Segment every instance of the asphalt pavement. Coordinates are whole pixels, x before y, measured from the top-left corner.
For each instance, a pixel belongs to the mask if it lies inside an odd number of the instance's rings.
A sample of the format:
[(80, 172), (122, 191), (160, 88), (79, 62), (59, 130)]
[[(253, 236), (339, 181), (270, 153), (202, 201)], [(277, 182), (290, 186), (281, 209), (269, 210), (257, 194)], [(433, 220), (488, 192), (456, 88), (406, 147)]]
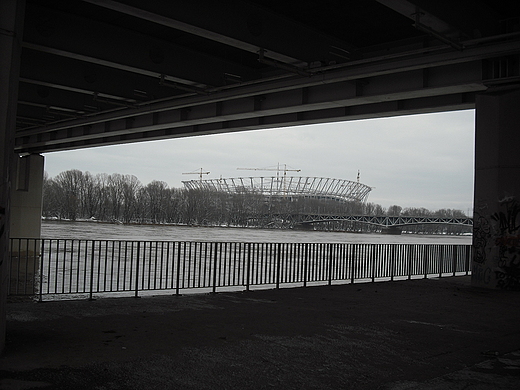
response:
[(451, 278), (340, 285), (173, 296), (106, 298), (92, 301), (8, 302), (7, 347), (0, 359), (0, 389), (80, 389), (382, 389), (390, 390), (427, 389), (520, 389), (520, 292), (486, 290), (472, 287), (468, 276)]

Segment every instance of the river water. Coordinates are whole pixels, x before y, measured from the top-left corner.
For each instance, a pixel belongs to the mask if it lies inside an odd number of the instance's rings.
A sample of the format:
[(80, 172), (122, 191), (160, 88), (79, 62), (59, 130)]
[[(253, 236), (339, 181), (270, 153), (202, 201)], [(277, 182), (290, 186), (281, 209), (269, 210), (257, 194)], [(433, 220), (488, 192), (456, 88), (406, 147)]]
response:
[(457, 244), (462, 245), (471, 244), (472, 236), (430, 235), (418, 235), (414, 234), (392, 235), (336, 232), (287, 230), (277, 229), (238, 228), (216, 227), (197, 227), (162, 225), (127, 225), (92, 222), (46, 221), (42, 221), (42, 237), (56, 239), (122, 240), (135, 241), (176, 241), (251, 242), (317, 243), (391, 243), (414, 244)]

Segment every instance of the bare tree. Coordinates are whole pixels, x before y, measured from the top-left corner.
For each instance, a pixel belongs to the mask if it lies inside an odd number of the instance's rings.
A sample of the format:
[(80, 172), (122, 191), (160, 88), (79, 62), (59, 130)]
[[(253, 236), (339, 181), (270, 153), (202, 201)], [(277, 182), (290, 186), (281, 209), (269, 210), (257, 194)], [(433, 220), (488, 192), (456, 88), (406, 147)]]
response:
[(59, 218), (61, 211), (61, 204), (60, 191), (58, 185), (54, 179), (49, 178), (47, 172), (45, 172), (43, 182), (43, 216), (49, 218)]
[(137, 219), (139, 210), (138, 203), (138, 196), (139, 192), (142, 187), (141, 183), (136, 176), (130, 175), (126, 175), (123, 177), (122, 188), (123, 201), (122, 210), (122, 218), (124, 223), (128, 223), (133, 221), (133, 220)]
[(76, 220), (79, 216), (81, 201), (81, 188), (83, 180), (83, 173), (78, 170), (70, 170), (58, 174), (54, 180), (57, 186), (57, 194), (61, 200), (60, 207), (59, 217), (72, 220)]
[(154, 180), (143, 188), (143, 200), (146, 206), (146, 213), (149, 221), (155, 223), (160, 223), (165, 222), (167, 213), (166, 214), (168, 199), (169, 201), (169, 190), (166, 182)]
[(99, 213), (100, 200), (99, 191), (98, 178), (94, 176), (88, 172), (83, 173), (83, 179), (81, 185), (81, 216), (87, 218), (97, 218)]

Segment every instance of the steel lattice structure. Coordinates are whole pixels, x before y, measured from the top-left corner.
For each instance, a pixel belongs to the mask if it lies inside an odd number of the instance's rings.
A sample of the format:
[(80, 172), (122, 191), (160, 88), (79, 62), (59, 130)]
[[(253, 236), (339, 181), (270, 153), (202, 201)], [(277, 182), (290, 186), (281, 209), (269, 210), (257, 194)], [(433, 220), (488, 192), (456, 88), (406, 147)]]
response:
[[(295, 214), (290, 216), (292, 221), (301, 224), (312, 224), (317, 222), (338, 221), (359, 222), (371, 225), (375, 225), (385, 227), (400, 227), (413, 225), (444, 224), (469, 226), (473, 226), (473, 218), (467, 217), (443, 217), (421, 216), (381, 216), (359, 215), (337, 215), (315, 214)], [(288, 220), (289, 216), (283, 216)]]
[(327, 199), (344, 202), (351, 201), (356, 201), (365, 202), (372, 188), (362, 183), (341, 179), (317, 177), (274, 176), (272, 177), (244, 177), (183, 181), (183, 183), (188, 190), (201, 190), (222, 192), (230, 194), (256, 194), (268, 197), (285, 197), (292, 198), (299, 197), (321, 199)]

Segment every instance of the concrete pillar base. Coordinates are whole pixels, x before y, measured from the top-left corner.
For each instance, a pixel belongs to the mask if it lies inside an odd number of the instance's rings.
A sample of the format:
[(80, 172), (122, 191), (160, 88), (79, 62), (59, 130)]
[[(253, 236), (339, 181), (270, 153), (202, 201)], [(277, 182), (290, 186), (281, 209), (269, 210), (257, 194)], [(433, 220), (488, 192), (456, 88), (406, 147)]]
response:
[(398, 227), (393, 226), (389, 226), (391, 227), (382, 228), (381, 232), (382, 234), (393, 235), (401, 235), (402, 233), (402, 229)]

